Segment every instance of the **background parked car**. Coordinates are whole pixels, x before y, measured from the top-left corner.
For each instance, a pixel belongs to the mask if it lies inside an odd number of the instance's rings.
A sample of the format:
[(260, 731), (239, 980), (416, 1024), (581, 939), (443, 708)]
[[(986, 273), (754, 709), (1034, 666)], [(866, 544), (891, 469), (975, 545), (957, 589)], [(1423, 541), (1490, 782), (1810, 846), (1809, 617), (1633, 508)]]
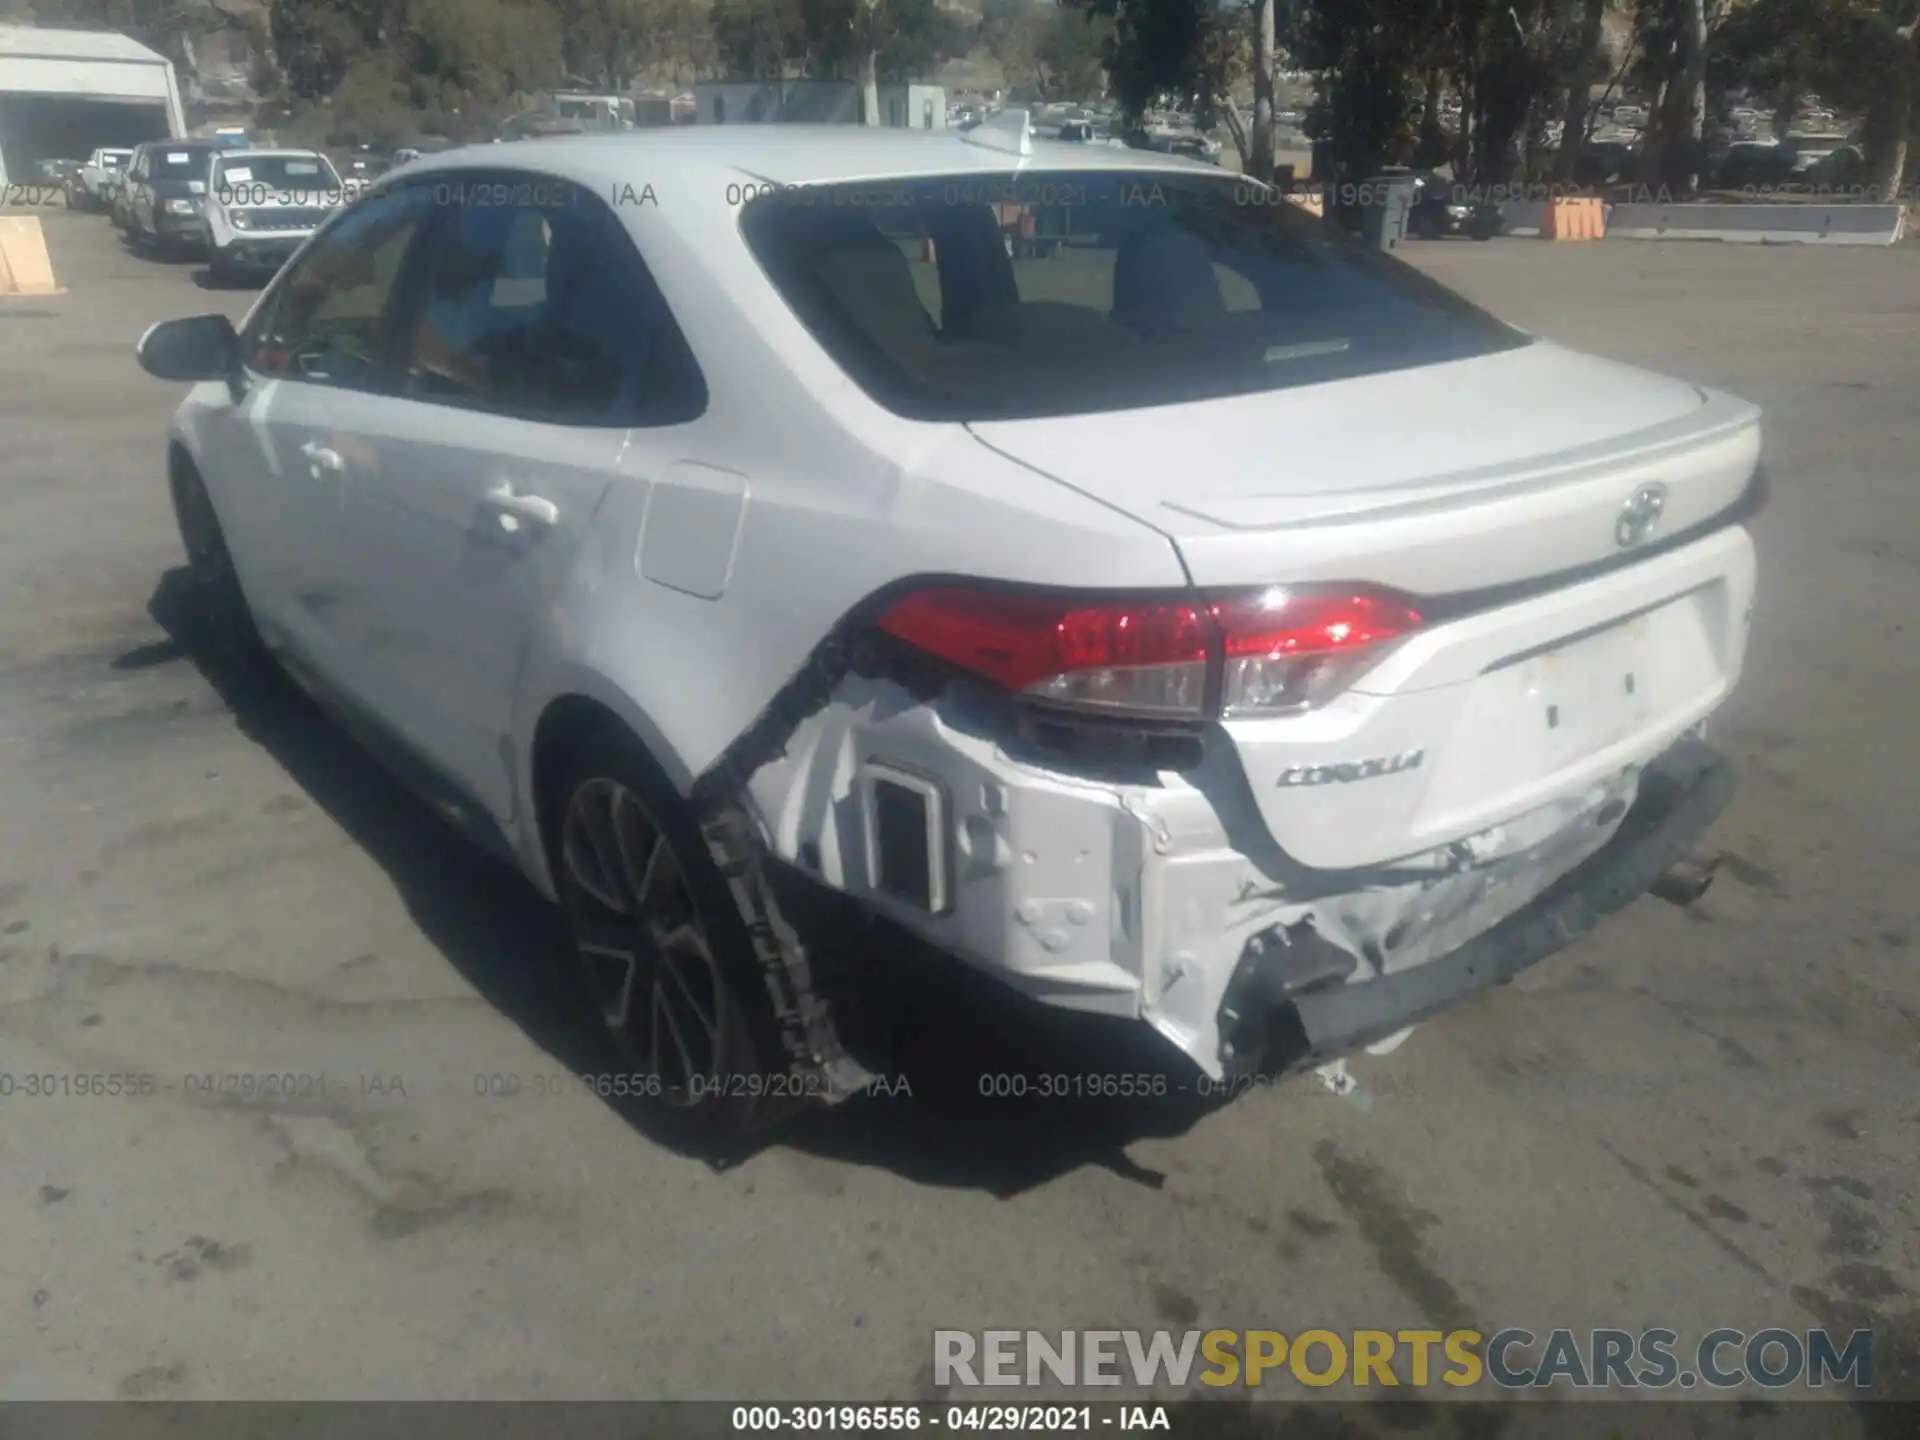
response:
[(333, 163), (342, 182), (345, 196), (350, 201), (375, 180), (392, 168), (392, 163), (387, 157), (374, 153), (371, 147), (364, 146), (343, 156), (335, 156)]
[(128, 232), (129, 220), (127, 209), (129, 178), (134, 170), (142, 161), (154, 142), (148, 142), (135, 147), (129, 154), (125, 164), (107, 174), (103, 182), (102, 191), (104, 206), (113, 225), (124, 233)]
[(38, 162), (35, 168), (37, 181), (46, 191), (57, 190), (70, 197), (70, 188), (82, 162), (76, 159), (44, 159)]
[(1845, 189), (1864, 185), (1867, 177), (1865, 157), (1860, 147), (1848, 143), (1820, 157), (1801, 171), (1797, 178), (1803, 183), (1816, 189)]
[(128, 236), (136, 245), (149, 245), (161, 253), (190, 252), (204, 247), (207, 238), (205, 208), (211, 163), (226, 147), (216, 140), (188, 139), (149, 143), (129, 168), (123, 205)]
[(1781, 148), (1789, 158), (1791, 179), (1810, 184), (1808, 174), (1838, 152), (1848, 147), (1850, 137), (1839, 133), (1808, 133), (1789, 136), (1781, 142)]
[(1732, 189), (1780, 185), (1788, 179), (1791, 171), (1791, 155), (1774, 141), (1741, 141), (1730, 145), (1715, 166), (1715, 181), (1721, 188)]
[(1500, 232), (1502, 220), (1499, 204), (1489, 201), (1468, 198), (1465, 191), (1431, 171), (1417, 171), (1412, 177), (1416, 186), (1415, 198), (1408, 216), (1408, 232), (1421, 239), (1436, 239), (1452, 236), (1463, 236), (1480, 241), (1489, 240)]
[(1638, 145), (1627, 139), (1592, 140), (1575, 162), (1573, 177), (1575, 183), (1586, 188), (1595, 188), (1613, 183), (1630, 173), (1638, 152)]
[(112, 148), (95, 149), (67, 181), (67, 197), (70, 208), (88, 211), (105, 211), (111, 187), (131, 157), (132, 149)]

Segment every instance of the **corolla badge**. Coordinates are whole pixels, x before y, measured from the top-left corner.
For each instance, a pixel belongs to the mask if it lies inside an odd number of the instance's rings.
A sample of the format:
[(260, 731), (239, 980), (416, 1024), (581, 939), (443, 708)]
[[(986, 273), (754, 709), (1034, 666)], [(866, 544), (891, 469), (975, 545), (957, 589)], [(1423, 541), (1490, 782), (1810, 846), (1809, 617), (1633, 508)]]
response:
[(1424, 750), (1413, 750), (1396, 755), (1370, 758), (1352, 762), (1321, 765), (1289, 767), (1281, 773), (1277, 784), (1282, 788), (1347, 783), (1418, 769), (1424, 761)]
[(1630, 548), (1645, 542), (1656, 529), (1663, 514), (1668, 489), (1664, 484), (1654, 483), (1637, 488), (1623, 506), (1616, 523), (1615, 538), (1620, 548)]

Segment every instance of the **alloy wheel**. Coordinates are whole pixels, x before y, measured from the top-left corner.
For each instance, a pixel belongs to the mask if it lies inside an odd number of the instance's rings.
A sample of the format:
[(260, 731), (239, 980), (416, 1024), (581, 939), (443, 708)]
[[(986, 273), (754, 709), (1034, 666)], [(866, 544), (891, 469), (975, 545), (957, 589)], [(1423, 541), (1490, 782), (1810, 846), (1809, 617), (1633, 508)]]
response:
[(674, 847), (641, 800), (619, 781), (598, 777), (579, 786), (570, 797), (561, 832), (561, 854), (570, 884), (569, 910), (576, 944), (604, 1022), (646, 1074), (658, 1080), (662, 1098), (677, 1106), (692, 1106), (718, 1090), (719, 1078), (734, 1058), (727, 1038), (733, 1033), (730, 996), (714, 958), (708, 931)]

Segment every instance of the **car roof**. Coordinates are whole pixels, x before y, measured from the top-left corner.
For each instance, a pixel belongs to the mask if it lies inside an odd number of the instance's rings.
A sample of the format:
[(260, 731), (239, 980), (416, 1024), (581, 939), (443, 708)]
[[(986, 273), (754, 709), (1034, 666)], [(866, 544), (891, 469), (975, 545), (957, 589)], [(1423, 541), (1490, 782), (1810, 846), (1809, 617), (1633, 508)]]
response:
[(293, 147), (267, 147), (255, 148), (224, 148), (220, 159), (229, 160), (240, 158), (256, 159), (271, 158), (327, 158), (321, 151)]
[(571, 182), (604, 199), (634, 232), (707, 253), (716, 274), (739, 262), (751, 264), (738, 229), (741, 203), (784, 186), (832, 185), (990, 175), (1089, 172), (1198, 177), (1234, 184), (1238, 179), (1214, 165), (1167, 153), (1035, 140), (1025, 157), (950, 133), (781, 123), (674, 127), (619, 133), (467, 145), (418, 158), (379, 177), (369, 195), (400, 186), (445, 183), (465, 171), (520, 171)]
[(798, 185), (1045, 170), (1163, 171), (1170, 173), (1220, 173), (1216, 166), (1196, 166), (1177, 157), (1145, 150), (1105, 151), (1035, 140), (1025, 158), (953, 132), (782, 123), (665, 127), (613, 134), (570, 136), (459, 147), (431, 155), (429, 166), (410, 175), (473, 167), (537, 169), (608, 193), (624, 185), (713, 182), (720, 187), (748, 179)]

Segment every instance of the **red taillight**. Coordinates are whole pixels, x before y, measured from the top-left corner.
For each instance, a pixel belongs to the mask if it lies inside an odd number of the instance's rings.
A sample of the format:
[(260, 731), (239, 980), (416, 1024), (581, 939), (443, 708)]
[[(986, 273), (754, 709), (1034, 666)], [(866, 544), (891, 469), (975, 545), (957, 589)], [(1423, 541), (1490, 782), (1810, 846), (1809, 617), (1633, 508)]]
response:
[[(1128, 713), (1202, 717), (1210, 712), (1237, 715), (1301, 708), (1328, 697), (1377, 658), (1377, 647), (1420, 625), (1419, 611), (1398, 596), (1363, 588), (1318, 586), (1294, 590), (1276, 588), (1209, 599), (1088, 600), (1075, 594), (1023, 595), (955, 586), (911, 592), (885, 609), (877, 624), (886, 633), (1009, 690), (1067, 706)], [(1208, 701), (1209, 674), (1220, 674), (1218, 702)]]
[(1279, 587), (1215, 602), (1211, 610), (1225, 636), (1225, 657), (1221, 701), (1223, 714), (1230, 716), (1308, 708), (1337, 694), (1379, 659), (1379, 648), (1419, 627), (1422, 617), (1410, 601), (1390, 593), (1366, 588), (1317, 586), (1299, 588)]
[(880, 630), (1009, 690), (1063, 703), (1121, 710), (1199, 715), (1203, 714), (1207, 663), (1213, 631), (1198, 603), (1184, 601), (1087, 602), (1080, 597), (1019, 595), (954, 587), (916, 591), (891, 605), (878, 620)]

